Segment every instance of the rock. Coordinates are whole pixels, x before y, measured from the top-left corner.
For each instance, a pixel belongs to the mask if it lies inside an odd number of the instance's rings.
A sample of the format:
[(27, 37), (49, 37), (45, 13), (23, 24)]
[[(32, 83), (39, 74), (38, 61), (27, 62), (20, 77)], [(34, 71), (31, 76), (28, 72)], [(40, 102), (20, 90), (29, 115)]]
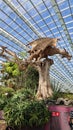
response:
[(56, 102), (56, 104), (63, 105), (67, 105), (67, 101), (63, 98), (58, 98)]
[(0, 120), (0, 130), (6, 130), (7, 125), (5, 121), (6, 120)]
[(73, 106), (73, 100), (69, 100), (68, 98), (63, 99), (65, 98), (58, 98), (56, 102), (56, 104), (60, 105), (64, 105), (69, 106), (69, 105)]
[(73, 100), (69, 100), (68, 102), (68, 106), (69, 105), (73, 106)]

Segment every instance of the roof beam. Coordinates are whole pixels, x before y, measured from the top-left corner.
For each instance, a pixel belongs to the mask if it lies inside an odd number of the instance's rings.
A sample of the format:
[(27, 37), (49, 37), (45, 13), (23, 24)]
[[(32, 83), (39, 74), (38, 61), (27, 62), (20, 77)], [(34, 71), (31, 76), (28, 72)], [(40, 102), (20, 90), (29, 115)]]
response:
[(8, 0), (3, 0), (15, 13), (28, 25), (31, 29), (38, 37), (42, 37), (42, 33), (41, 35), (36, 29), (30, 22), (31, 21), (27, 21), (29, 20), (24, 16), (23, 17), (23, 13), (22, 15), (20, 11), (18, 11), (18, 10), (14, 4)]
[(58, 67), (53, 66), (52, 70), (51, 68), (52, 72), (56, 73), (54, 74), (60, 76), (58, 77), (63, 77), (64, 78), (63, 82), (66, 81), (67, 85), (68, 83), (72, 85), (73, 83), (73, 81), (69, 78), (70, 77), (65, 74), (66, 73), (60, 72), (62, 71), (57, 68)]
[(25, 43), (23, 43), (13, 36), (9, 33), (4, 30), (5, 29), (0, 28), (0, 35), (4, 36), (5, 37), (11, 41), (18, 45), (25, 50), (28, 50), (28, 47), (25, 47), (27, 46), (23, 44)]
[(65, 23), (63, 18), (62, 17), (61, 13), (57, 4), (56, 0), (51, 0), (51, 3), (58, 17), (64, 32), (65, 32), (67, 39), (70, 44), (72, 44), (72, 41), (68, 31)]
[[(73, 88), (72, 85), (69, 84), (69, 88), (68, 88), (68, 84), (60, 79), (58, 79), (57, 77), (51, 74), (50, 78), (51, 77), (51, 80), (53, 80), (54, 81), (55, 78), (55, 82), (59, 82), (61, 84), (61, 90), (66, 92), (66, 90), (69, 90), (69, 92), (71, 92), (72, 93), (73, 92)], [(70, 88), (70, 89), (69, 88)]]

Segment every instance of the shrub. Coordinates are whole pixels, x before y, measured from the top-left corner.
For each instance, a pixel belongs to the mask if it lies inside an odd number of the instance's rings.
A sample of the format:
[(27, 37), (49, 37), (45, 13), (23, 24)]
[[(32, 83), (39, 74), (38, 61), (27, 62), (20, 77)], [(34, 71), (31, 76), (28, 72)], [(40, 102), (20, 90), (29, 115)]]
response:
[(30, 89), (27, 89), (23, 88), (19, 90), (15, 92), (15, 93), (11, 99), (11, 102), (14, 102), (12, 103), (17, 102), (21, 102), (26, 100), (30, 101), (34, 99), (35, 99), (35, 94), (32, 93), (34, 92)]
[(60, 96), (58, 97), (68, 98), (66, 99), (73, 100), (73, 93), (68, 93), (70, 92), (67, 93), (63, 92), (65, 93), (62, 92), (58, 94), (60, 94)]
[(39, 74), (37, 70), (33, 67), (32, 66), (28, 66), (27, 70), (25, 74), (25, 79), (24, 86), (27, 88), (31, 88), (31, 89), (36, 91), (38, 86), (39, 78)]
[(12, 96), (13, 96), (14, 92), (15, 91), (11, 88), (5, 87), (0, 87), (0, 110), (3, 110), (5, 106), (9, 101)]
[(46, 107), (43, 101), (37, 101), (32, 98), (28, 98), (33, 96), (31, 96), (32, 95), (30, 91), (29, 94), (30, 96), (27, 96), (28, 95), (26, 91), (25, 92), (24, 94), (23, 91), (21, 92), (22, 91), (18, 92), (15, 94), (14, 95), (11, 99), (9, 103), (5, 106), (4, 110), (5, 116), (5, 118), (8, 124), (9, 125), (13, 127), (15, 127), (19, 130), (21, 130), (21, 128), (25, 126), (29, 126), (31, 127), (35, 125), (35, 126), (39, 126), (44, 125), (47, 121), (48, 123), (48, 121), (50, 117), (50, 113)]
[(5, 72), (11, 76), (11, 77), (14, 76), (16, 77), (20, 75), (20, 72), (17, 64), (13, 62), (8, 62), (4, 64), (4, 68)]
[(59, 96), (62, 96), (60, 95), (61, 91), (61, 86), (59, 86), (59, 82), (56, 86), (54, 83), (54, 86), (51, 82), (52, 91), (53, 89), (53, 94), (52, 99), (56, 100)]
[(8, 93), (9, 95), (13, 95), (14, 91), (12, 88), (6, 87), (0, 87), (0, 95), (5, 95), (5, 93)]
[(58, 98), (62, 98), (60, 97), (65, 98), (66, 98), (70, 100), (73, 100), (73, 94), (71, 93), (67, 90), (64, 91), (66, 92), (62, 92), (61, 88), (63, 87), (61, 86), (59, 86), (59, 82), (56, 86), (51, 84), (53, 90), (53, 94), (52, 99), (56, 100)]

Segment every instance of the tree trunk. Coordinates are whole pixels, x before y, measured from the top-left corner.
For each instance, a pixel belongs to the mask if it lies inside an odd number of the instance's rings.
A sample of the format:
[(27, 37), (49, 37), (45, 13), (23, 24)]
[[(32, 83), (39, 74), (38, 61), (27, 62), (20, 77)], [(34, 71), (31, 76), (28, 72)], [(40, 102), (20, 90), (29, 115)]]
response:
[(53, 60), (49, 59), (47, 59), (45, 60), (39, 64), (37, 65), (37, 69), (39, 73), (39, 84), (36, 96), (37, 99), (44, 99), (52, 96), (53, 93), (50, 83), (49, 71), (50, 67), (53, 63)]

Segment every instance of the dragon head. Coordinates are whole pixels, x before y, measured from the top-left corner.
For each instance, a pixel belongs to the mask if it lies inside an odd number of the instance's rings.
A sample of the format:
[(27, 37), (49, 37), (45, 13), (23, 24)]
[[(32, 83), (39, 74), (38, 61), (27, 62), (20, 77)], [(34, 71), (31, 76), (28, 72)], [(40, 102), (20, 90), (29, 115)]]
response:
[(69, 60), (71, 60), (72, 55), (69, 54), (68, 51), (67, 52), (65, 48), (64, 48), (62, 56), (63, 59), (65, 57)]

